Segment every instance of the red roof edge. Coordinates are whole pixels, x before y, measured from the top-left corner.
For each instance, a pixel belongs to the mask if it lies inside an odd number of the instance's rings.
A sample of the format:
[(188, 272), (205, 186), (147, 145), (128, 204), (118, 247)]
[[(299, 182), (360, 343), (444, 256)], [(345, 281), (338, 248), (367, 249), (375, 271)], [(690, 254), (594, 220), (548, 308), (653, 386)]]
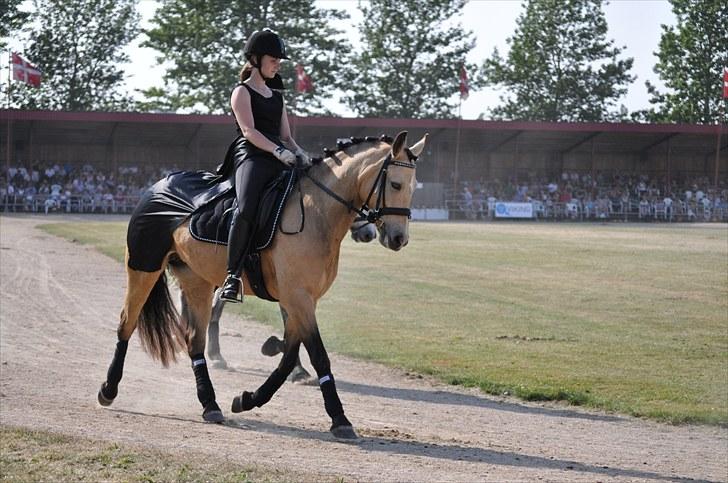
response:
[[(382, 128), (455, 129), (459, 126), (463, 129), (473, 130), (580, 132), (645, 133), (714, 134), (718, 133), (718, 125), (673, 124), (608, 123), (536, 122), (439, 119), (360, 118), (318, 117), (308, 117), (290, 116), (291, 122), (300, 127), (325, 127), (329, 126)], [(231, 115), (187, 114), (118, 112), (77, 112), (0, 109), (0, 120), (91, 122), (166, 123), (225, 124), (233, 123)], [(728, 126), (723, 126), (723, 132), (728, 132)]]

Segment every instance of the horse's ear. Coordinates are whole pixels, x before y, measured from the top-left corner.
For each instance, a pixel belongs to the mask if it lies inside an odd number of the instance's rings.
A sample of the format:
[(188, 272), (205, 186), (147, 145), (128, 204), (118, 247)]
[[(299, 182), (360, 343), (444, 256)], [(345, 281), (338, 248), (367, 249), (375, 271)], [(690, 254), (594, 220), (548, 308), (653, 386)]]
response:
[(401, 131), (396, 137), (392, 145), (392, 149), (391, 150), (393, 158), (397, 158), (401, 153), (404, 148), (407, 135), (407, 131)]
[(420, 155), (424, 149), (427, 140), (428, 134), (427, 132), (417, 143), (410, 148), (410, 151), (416, 156), (420, 156)]

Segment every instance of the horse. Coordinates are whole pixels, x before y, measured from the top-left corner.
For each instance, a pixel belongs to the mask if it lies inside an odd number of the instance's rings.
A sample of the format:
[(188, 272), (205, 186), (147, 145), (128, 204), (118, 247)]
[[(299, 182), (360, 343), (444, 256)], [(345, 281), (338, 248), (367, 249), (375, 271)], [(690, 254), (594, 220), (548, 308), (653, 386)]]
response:
[[(416, 184), (416, 162), (426, 143), (427, 135), (410, 147), (406, 146), (407, 131), (402, 131), (394, 138), (367, 138), (362, 142), (342, 146), (319, 163), (302, 172), (300, 183), (306, 226), (295, 236), (275, 237), (271, 246), (260, 253), (262, 271), (268, 293), (277, 300), (287, 315), (284, 332), (285, 351), (278, 365), (263, 384), (254, 392), (244, 391), (232, 400), (231, 411), (237, 413), (261, 407), (271, 399), (293, 369), (301, 343), (305, 346), (317, 375), (327, 414), (331, 420), (330, 432), (338, 439), (358, 439), (337, 392), (329, 358), (320, 335), (316, 315), (317, 302), (328, 290), (336, 279), (341, 242), (357, 214), (377, 224), (380, 245), (397, 252), (408, 244), (410, 208)], [(191, 359), (204, 421), (218, 423), (224, 421), (204, 359), (207, 327), (210, 319), (214, 287), (222, 285), (226, 274), (226, 252), (194, 238), (189, 231), (189, 219), (170, 228), (171, 237), (161, 236), (156, 231), (142, 244), (130, 243), (134, 219), (130, 223), (125, 256), (127, 277), (127, 289), (117, 331), (117, 345), (105, 379), (97, 395), (98, 402), (105, 406), (112, 404), (117, 395), (129, 340), (138, 326), (142, 346), (152, 358), (167, 366), (176, 360), (176, 352), (186, 350)], [(167, 286), (166, 269), (176, 278), (181, 292), (182, 306), (181, 314), (177, 314)], [(148, 269), (132, 268), (129, 261), (162, 253)], [(288, 202), (283, 211), (283, 220), (298, 217), (300, 207)], [(246, 275), (244, 283), (246, 295), (254, 295)]]
[[(212, 361), (214, 367), (227, 368), (227, 363), (221, 353), (219, 342), (219, 323), (226, 301), (220, 297), (221, 289), (217, 289), (213, 298), (214, 301), (207, 333), (207, 356)], [(356, 219), (352, 224), (349, 229), (352, 240), (357, 243), (369, 243), (377, 237), (376, 225), (364, 219)], [(261, 347), (261, 351), (264, 355), (272, 357), (284, 351), (285, 347), (284, 341), (275, 336), (270, 336)], [(299, 356), (291, 373), (288, 377), (289, 381), (296, 383), (303, 383), (311, 380), (311, 375), (302, 365)], [(279, 306), (284, 325), (287, 315), (283, 308)]]

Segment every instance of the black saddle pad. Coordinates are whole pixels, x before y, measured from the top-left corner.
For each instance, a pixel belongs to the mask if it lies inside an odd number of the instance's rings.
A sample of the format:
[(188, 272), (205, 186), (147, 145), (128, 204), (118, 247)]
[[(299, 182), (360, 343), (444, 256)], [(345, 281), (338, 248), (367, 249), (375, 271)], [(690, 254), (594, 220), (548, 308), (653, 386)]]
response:
[[(293, 170), (285, 170), (275, 180), (265, 187), (259, 206), (255, 226), (253, 251), (265, 250), (271, 244), (279, 226), (283, 209), (290, 193), (295, 185), (296, 175)], [(230, 191), (197, 209), (191, 216), (189, 227), (192, 236), (201, 241), (223, 245), (227, 245), (232, 218), (232, 214), (236, 206), (236, 199), (234, 189)]]
[(207, 203), (232, 191), (232, 183), (228, 180), (222, 181), (220, 177), (205, 171), (184, 171), (172, 173), (154, 184), (141, 198), (134, 210), (130, 219), (127, 232), (127, 248), (129, 252), (128, 266), (135, 270), (152, 272), (160, 269), (164, 258), (173, 244), (172, 235), (175, 229), (194, 211)]

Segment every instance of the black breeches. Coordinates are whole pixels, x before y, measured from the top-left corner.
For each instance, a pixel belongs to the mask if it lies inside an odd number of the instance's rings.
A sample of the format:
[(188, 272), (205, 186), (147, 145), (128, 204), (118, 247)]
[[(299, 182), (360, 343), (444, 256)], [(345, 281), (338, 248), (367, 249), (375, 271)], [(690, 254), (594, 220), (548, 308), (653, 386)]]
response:
[(286, 167), (271, 155), (255, 155), (246, 157), (245, 160), (237, 164), (235, 172), (235, 187), (238, 206), (238, 216), (252, 225), (255, 223), (258, 207), (263, 190), (266, 185), (277, 178)]

